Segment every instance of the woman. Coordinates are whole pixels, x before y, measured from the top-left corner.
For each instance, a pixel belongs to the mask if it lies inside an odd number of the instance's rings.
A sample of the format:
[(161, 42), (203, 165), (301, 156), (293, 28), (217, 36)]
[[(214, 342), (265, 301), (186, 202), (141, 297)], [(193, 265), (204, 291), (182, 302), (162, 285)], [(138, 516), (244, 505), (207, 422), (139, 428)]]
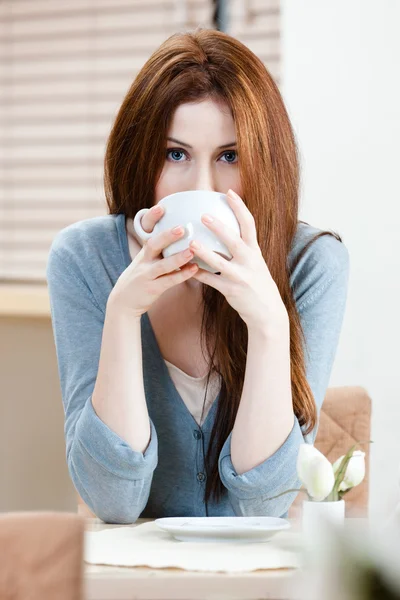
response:
[[(284, 490), (297, 487), (296, 461), (299, 444), (315, 439), (318, 415), (329, 379), (344, 312), (348, 277), (348, 252), (338, 236), (298, 221), (299, 169), (294, 135), (279, 90), (261, 61), (246, 46), (223, 32), (203, 29), (171, 36), (147, 61), (125, 97), (110, 134), (105, 157), (105, 185), (109, 215), (77, 222), (58, 233), (51, 247), (47, 270), (54, 332), (66, 420), (65, 425), (68, 467), (80, 496), (97, 516), (109, 523), (131, 523), (141, 517), (182, 516), (285, 515), (296, 494), (289, 494), (269, 500)], [(229, 194), (229, 202), (240, 224), (241, 234), (236, 237), (217, 221), (207, 224), (228, 246), (233, 256), (231, 262), (201, 247), (164, 259), (160, 252), (183, 233), (168, 231), (143, 244), (133, 231), (132, 220), (140, 208), (156, 206), (169, 193), (193, 189), (207, 189)], [(190, 263), (195, 254), (217, 268), (219, 275), (205, 271)], [(141, 221), (148, 232), (163, 214), (153, 209)]]

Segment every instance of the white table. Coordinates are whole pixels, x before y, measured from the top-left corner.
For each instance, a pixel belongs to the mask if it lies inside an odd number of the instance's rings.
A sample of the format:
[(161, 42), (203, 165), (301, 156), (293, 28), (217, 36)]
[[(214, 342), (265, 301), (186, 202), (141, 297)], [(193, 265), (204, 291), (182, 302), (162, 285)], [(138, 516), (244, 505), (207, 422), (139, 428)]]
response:
[[(188, 571), (176, 568), (156, 569), (140, 567), (123, 568), (119, 567), (91, 565), (85, 564), (85, 600), (201, 600), (229, 598), (231, 600), (257, 600), (262, 599), (285, 600), (289, 597), (289, 590), (294, 585), (294, 578), (301, 576), (299, 571), (294, 569), (260, 570), (248, 573), (215, 573)], [(87, 519), (87, 530), (99, 530), (120, 527), (125, 525), (107, 525), (98, 519)], [(135, 525), (154, 520), (152, 519), (138, 519)], [(297, 528), (297, 524), (292, 522), (294, 532)]]
[[(262, 599), (279, 600), (292, 600), (297, 597), (304, 599), (304, 583), (308, 581), (300, 569), (259, 570), (247, 573), (214, 573), (182, 570), (177, 568), (155, 569), (144, 567), (134, 567), (126, 568), (85, 564), (85, 600), (217, 600), (229, 598), (229, 600), (258, 600)], [(300, 547), (301, 526), (298, 520), (290, 519), (292, 527), (288, 532), (280, 532), (282, 542), (289, 541), (290, 548)], [(345, 518), (346, 528), (355, 532), (369, 528), (370, 524), (367, 518)], [(86, 530), (93, 531), (126, 526), (124, 525), (107, 525), (97, 518), (86, 518)], [(154, 519), (138, 519), (134, 526)]]

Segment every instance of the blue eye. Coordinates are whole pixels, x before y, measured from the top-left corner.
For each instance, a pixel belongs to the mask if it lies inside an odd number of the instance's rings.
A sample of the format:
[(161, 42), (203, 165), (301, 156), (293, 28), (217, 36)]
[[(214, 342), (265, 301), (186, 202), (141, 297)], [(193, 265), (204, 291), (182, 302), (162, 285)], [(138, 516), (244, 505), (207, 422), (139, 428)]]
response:
[[(237, 152), (232, 150), (226, 152), (221, 156), (234, 155), (234, 159), (237, 158)], [(226, 161), (223, 162), (233, 163), (236, 161), (234, 160), (228, 160)]]
[[(169, 149), (166, 154), (168, 159), (169, 157), (169, 155), (180, 155), (184, 154), (184, 152), (178, 149)], [(172, 161), (173, 162), (183, 162), (180, 160), (175, 160), (176, 158), (176, 156), (175, 157)]]
[[(185, 162), (178, 157), (187, 156), (186, 152), (181, 149), (173, 148), (167, 150), (166, 153), (167, 160), (169, 160), (172, 162)], [(230, 150), (224, 152), (221, 157), (233, 156), (233, 159), (231, 160), (228, 159), (223, 161), (229, 164), (236, 164), (238, 156), (236, 150)]]

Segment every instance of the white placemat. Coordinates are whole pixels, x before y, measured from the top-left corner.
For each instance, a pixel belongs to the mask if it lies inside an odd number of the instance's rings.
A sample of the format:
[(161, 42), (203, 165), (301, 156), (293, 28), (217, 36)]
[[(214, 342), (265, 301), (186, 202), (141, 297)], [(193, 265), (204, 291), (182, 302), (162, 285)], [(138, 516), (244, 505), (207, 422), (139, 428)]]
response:
[(279, 542), (287, 533), (282, 531), (267, 542), (245, 544), (232, 542), (219, 543), (211, 542), (183, 542), (175, 540), (171, 535), (157, 527), (154, 522), (134, 526), (127, 526), (99, 531), (85, 531), (85, 561), (91, 564), (133, 567), (144, 566), (155, 568), (179, 568), (192, 571), (225, 572), (247, 572), (259, 569), (296, 568), (300, 566), (300, 555), (294, 551), (286, 549)]

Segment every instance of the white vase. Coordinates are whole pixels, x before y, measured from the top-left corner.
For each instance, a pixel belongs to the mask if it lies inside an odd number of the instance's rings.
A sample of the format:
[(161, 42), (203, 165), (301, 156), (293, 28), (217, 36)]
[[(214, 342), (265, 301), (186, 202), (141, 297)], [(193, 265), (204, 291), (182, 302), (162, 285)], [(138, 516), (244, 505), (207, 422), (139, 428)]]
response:
[(303, 503), (302, 525), (303, 533), (313, 542), (317, 542), (326, 535), (326, 528), (330, 526), (339, 527), (343, 526), (345, 514), (345, 502), (342, 498), (342, 500), (327, 502), (305, 501)]

